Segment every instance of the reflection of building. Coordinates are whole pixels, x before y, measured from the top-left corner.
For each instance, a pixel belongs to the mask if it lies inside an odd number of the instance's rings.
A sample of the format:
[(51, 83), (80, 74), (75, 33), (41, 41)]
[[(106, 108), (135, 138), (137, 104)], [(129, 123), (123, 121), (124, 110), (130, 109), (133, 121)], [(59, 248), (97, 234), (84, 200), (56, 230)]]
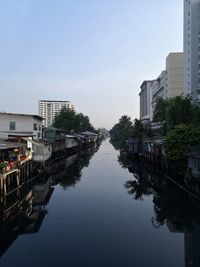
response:
[(200, 0), (184, 0), (184, 95), (192, 97), (193, 101), (200, 102)]
[[(193, 195), (200, 196), (200, 183), (191, 180), (188, 184), (183, 184), (179, 187), (169, 179), (163, 176), (157, 174), (156, 175), (154, 169), (148, 170), (149, 165), (144, 167), (143, 163), (135, 161), (129, 162), (128, 163), (125, 158), (123, 160), (124, 166), (129, 166), (129, 171), (133, 174), (136, 179), (132, 180), (126, 182), (125, 186), (128, 190), (128, 194), (134, 195), (134, 199), (141, 199), (146, 194), (153, 194), (153, 200), (155, 216), (151, 219), (153, 227), (158, 228), (163, 225), (166, 225), (168, 229), (171, 233), (179, 234), (179, 238), (184, 236), (185, 260), (185, 267), (200, 267), (200, 256), (199, 252), (200, 248), (200, 217), (199, 196), (197, 200)], [(186, 190), (182, 190), (184, 186)], [(175, 182), (181, 182), (176, 180)]]
[(200, 222), (196, 222), (194, 221), (191, 223), (192, 224), (182, 228), (175, 223), (169, 222), (167, 224), (169, 230), (174, 233), (184, 233), (185, 253), (185, 267), (199, 267), (200, 265), (200, 256), (199, 252), (200, 246)]
[(43, 174), (34, 177), (30, 176), (19, 181), (18, 185), (12, 183), (12, 190), (4, 192), (4, 191), (0, 189), (0, 258), (17, 238), (20, 235), (36, 233), (39, 231), (42, 224), (47, 213), (47, 205), (52, 195), (54, 189), (53, 185), (59, 183), (63, 188), (67, 188), (73, 186), (80, 181), (82, 167), (88, 166), (91, 156), (97, 151), (95, 146), (88, 149), (72, 155), (56, 162), (48, 167)]
[(5, 252), (12, 244), (16, 240), (19, 235), (26, 234), (34, 233), (38, 232), (42, 224), (44, 218), (47, 212), (45, 207), (53, 191), (49, 181), (45, 177), (41, 177), (36, 180), (29, 180), (29, 182), (22, 184), (10, 193), (1, 197), (0, 202), (0, 256), (2, 256)]
[(54, 121), (55, 116), (60, 113), (61, 109), (65, 108), (68, 109), (74, 109), (74, 107), (70, 101), (63, 101), (45, 100), (40, 100), (39, 103), (39, 115), (43, 117), (44, 119), (44, 126), (48, 127), (52, 126), (52, 124)]
[(200, 256), (199, 252), (200, 248), (200, 225), (194, 225), (191, 230), (191, 232), (186, 232), (185, 235), (185, 267), (199, 267), (200, 265)]

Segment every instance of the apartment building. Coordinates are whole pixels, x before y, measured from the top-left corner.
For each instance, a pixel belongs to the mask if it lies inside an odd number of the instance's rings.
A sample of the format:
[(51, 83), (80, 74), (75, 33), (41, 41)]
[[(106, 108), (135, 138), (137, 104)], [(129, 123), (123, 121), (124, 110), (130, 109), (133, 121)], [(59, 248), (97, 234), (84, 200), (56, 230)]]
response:
[(154, 81), (155, 80), (144, 80), (140, 88), (141, 90), (139, 94), (140, 100), (140, 119), (145, 125), (145, 123), (149, 123), (151, 115), (151, 111), (152, 93), (152, 85)]
[(166, 81), (165, 98), (170, 98), (181, 95), (183, 94), (184, 78), (183, 73), (184, 75), (184, 70), (183, 65), (184, 67), (183, 61), (184, 57), (182, 52), (178, 52), (180, 53), (171, 53), (167, 56), (166, 61)]
[(194, 102), (200, 102), (200, 0), (184, 0), (184, 96), (190, 96)]
[(40, 100), (39, 103), (39, 115), (44, 118), (43, 125), (46, 127), (50, 127), (53, 123), (56, 115), (60, 113), (61, 109), (66, 108), (75, 110), (74, 109), (74, 107), (70, 101), (65, 101), (47, 100)]
[(144, 81), (141, 86), (141, 91), (139, 95), (140, 97), (140, 119), (145, 122), (153, 120), (153, 115), (156, 103), (156, 99), (159, 97), (165, 99), (181, 95), (183, 94), (183, 53), (170, 53), (166, 59), (166, 66), (165, 70), (161, 72), (159, 76), (155, 79), (148, 81)]
[(167, 76), (167, 71), (165, 70), (161, 72), (161, 73), (158, 77), (158, 78), (154, 80), (151, 87), (152, 101), (150, 104), (150, 121), (154, 120), (153, 119), (153, 116), (156, 104), (156, 99), (160, 97), (164, 99), (168, 98), (167, 97), (167, 88), (166, 84)]

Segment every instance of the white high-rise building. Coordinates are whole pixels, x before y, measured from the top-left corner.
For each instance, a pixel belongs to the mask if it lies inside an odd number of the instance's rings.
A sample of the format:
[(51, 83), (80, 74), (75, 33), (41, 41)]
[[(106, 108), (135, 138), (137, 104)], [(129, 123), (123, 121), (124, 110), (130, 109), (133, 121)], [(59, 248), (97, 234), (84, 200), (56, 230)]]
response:
[(200, 102), (200, 0), (184, 0), (184, 96), (190, 96), (194, 102)]
[(74, 109), (74, 107), (70, 101), (63, 101), (45, 100), (40, 100), (39, 103), (39, 115), (43, 118), (44, 118), (43, 124), (45, 127), (49, 127), (52, 126), (53, 123), (56, 115), (60, 113), (61, 109), (66, 108), (75, 110)]

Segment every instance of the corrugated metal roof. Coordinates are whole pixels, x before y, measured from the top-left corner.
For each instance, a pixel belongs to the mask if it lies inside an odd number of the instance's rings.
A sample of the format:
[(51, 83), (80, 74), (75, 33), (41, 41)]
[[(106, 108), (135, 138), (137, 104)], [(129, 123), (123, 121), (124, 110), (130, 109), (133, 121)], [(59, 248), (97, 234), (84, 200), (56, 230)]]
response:
[(0, 150), (14, 149), (15, 148), (23, 147), (23, 144), (11, 142), (7, 142), (3, 140), (0, 140)]
[(0, 115), (4, 115), (13, 116), (13, 115), (18, 116), (24, 116), (31, 117), (41, 120), (41, 121), (45, 119), (41, 117), (42, 116), (31, 114), (24, 114), (14, 113), (0, 112)]

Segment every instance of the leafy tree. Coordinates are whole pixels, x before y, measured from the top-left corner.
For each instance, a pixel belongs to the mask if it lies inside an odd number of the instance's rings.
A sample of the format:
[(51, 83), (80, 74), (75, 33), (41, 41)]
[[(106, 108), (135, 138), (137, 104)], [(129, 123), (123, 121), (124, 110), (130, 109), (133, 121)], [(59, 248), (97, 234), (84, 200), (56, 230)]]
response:
[(187, 125), (192, 124), (196, 124), (200, 123), (200, 107), (192, 103), (190, 98), (186, 97), (178, 96), (173, 98), (167, 99), (157, 98), (156, 105), (154, 112), (154, 121), (156, 122), (160, 122), (164, 123), (163, 132), (165, 134), (170, 131), (174, 129), (177, 125), (182, 124), (182, 123)]
[(153, 121), (158, 123), (159, 122), (164, 122), (166, 118), (166, 109), (168, 102), (162, 98), (160, 97), (159, 96), (156, 100), (156, 104), (154, 112)]
[(119, 149), (124, 147), (127, 139), (132, 138), (139, 138), (140, 141), (143, 137), (152, 136), (152, 132), (149, 125), (143, 125), (141, 121), (137, 119), (135, 119), (134, 123), (132, 122), (130, 117), (125, 115), (120, 118), (118, 123), (114, 125), (114, 127), (110, 130), (111, 140), (116, 149)]
[(89, 131), (95, 131), (94, 127), (91, 124), (89, 120), (89, 117), (84, 115), (81, 113), (76, 113), (74, 110), (70, 109), (63, 108), (60, 113), (56, 116), (54, 122), (52, 126), (58, 128), (63, 129), (70, 133), (72, 131), (74, 131), (79, 132), (88, 130)]
[(135, 119), (134, 123), (133, 136), (134, 138), (138, 138), (140, 140), (143, 138), (147, 137), (151, 137), (153, 135), (152, 131), (150, 127), (150, 125), (146, 125), (141, 122), (140, 120), (136, 119)]
[(191, 150), (192, 146), (196, 145), (200, 143), (200, 126), (188, 125), (182, 124), (177, 126), (176, 127), (176, 128), (168, 133), (167, 134), (165, 147), (166, 145), (166, 154), (168, 161), (172, 163), (177, 166), (177, 168), (184, 170), (186, 168), (187, 164), (187, 158), (186, 154)]
[(123, 115), (119, 120), (119, 122), (113, 126), (113, 127), (110, 131), (111, 138), (113, 143), (117, 144), (116, 145), (115, 147), (117, 148), (121, 148), (124, 146), (127, 139), (133, 136), (133, 124), (130, 117), (125, 115)]

